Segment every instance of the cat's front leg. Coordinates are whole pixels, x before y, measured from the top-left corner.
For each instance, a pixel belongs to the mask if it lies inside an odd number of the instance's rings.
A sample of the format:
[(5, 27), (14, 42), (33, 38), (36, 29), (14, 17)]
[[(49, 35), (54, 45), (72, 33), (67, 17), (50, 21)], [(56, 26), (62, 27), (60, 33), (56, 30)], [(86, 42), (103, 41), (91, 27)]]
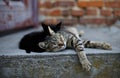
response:
[(78, 41), (80, 42), (78, 42), (74, 45), (75, 49), (76, 53), (77, 51), (78, 57), (79, 59), (81, 64), (82, 64), (83, 69), (86, 69), (84, 70), (89, 71), (91, 68), (91, 64), (88, 60), (86, 55), (84, 51), (84, 47), (82, 43), (83, 42)]
[(78, 41), (76, 40), (73, 42), (76, 44), (73, 44), (76, 52), (77, 52), (78, 56), (79, 59), (81, 64), (82, 64), (83, 69), (86, 69), (84, 70), (89, 71), (91, 68), (91, 64), (88, 60), (86, 55), (84, 51), (84, 47), (83, 43), (79, 40)]
[(77, 52), (78, 56), (79, 59), (82, 65), (83, 69), (86, 69), (84, 70), (89, 71), (91, 68), (91, 64), (88, 60), (85, 53), (83, 52), (85, 51), (79, 51), (81, 52)]

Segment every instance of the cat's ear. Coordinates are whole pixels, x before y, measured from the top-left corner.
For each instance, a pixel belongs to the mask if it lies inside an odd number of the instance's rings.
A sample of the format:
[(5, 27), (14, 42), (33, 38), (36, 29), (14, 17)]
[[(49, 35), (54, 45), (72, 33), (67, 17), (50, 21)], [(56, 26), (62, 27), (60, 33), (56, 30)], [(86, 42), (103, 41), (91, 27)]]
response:
[(56, 26), (58, 30), (60, 30), (62, 22), (60, 21)]
[(48, 30), (48, 25), (47, 25), (42, 22), (41, 24), (44, 32), (46, 36), (47, 35), (50, 35), (49, 28)]
[(48, 26), (42, 22), (41, 24), (43, 28), (44, 32), (46, 30), (48, 30)]
[(38, 45), (40, 48), (45, 49), (46, 49), (47, 45), (46, 46), (45, 42), (39, 42)]
[(48, 28), (50, 35), (55, 35), (55, 33), (48, 25)]

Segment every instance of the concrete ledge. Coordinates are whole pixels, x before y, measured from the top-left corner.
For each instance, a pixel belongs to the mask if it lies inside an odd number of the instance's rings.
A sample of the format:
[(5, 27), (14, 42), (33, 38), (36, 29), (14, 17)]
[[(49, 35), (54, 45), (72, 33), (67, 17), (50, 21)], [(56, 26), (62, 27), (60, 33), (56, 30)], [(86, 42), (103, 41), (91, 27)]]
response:
[[(31, 52), (30, 54), (25, 52), (24, 50), (15, 49), (15, 51), (13, 48), (12, 52), (10, 49), (10, 51), (6, 50), (1, 51), (3, 50), (1, 50), (0, 56), (11, 56), (24, 55), (22, 56), (26, 55), (24, 56), (36, 55), (43, 56), (47, 56), (50, 55), (48, 56), (61, 55), (76, 55), (76, 52), (74, 50), (70, 49), (65, 50), (58, 52), (45, 52), (41, 53)], [(120, 52), (120, 51), (114, 50), (107, 50), (95, 49), (91, 49), (85, 48), (85, 51), (83, 51), (87, 54), (119, 54)]]
[(116, 53), (118, 54), (88, 54), (88, 59), (89, 59), (93, 66), (91, 71), (90, 72), (86, 72), (82, 69), (81, 64), (80, 64), (76, 54), (60, 55), (25, 55), (7, 56), (0, 56), (0, 78), (119, 78), (120, 76), (120, 54)]

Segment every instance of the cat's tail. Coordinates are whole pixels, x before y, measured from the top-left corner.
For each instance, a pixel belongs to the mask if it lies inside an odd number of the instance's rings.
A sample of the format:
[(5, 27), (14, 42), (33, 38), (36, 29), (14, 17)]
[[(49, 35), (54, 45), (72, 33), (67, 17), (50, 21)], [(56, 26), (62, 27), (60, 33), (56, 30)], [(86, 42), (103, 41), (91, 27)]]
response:
[(84, 40), (83, 43), (85, 48), (92, 48), (101, 49), (108, 50), (112, 50), (112, 47), (109, 43), (97, 41), (92, 41)]
[(80, 37), (84, 35), (84, 31), (82, 30), (80, 30), (79, 34), (78, 32), (79, 36)]

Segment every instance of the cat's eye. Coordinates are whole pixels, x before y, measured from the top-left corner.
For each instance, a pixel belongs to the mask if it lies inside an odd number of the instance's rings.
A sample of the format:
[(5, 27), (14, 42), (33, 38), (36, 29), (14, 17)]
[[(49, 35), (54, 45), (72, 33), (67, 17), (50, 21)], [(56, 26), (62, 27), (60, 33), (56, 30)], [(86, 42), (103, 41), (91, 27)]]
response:
[(52, 42), (51, 45), (53, 46), (54, 45), (58, 45), (54, 42)]
[(57, 44), (60, 46), (61, 46), (65, 45), (62, 43)]
[(53, 45), (57, 45), (55, 42)]

